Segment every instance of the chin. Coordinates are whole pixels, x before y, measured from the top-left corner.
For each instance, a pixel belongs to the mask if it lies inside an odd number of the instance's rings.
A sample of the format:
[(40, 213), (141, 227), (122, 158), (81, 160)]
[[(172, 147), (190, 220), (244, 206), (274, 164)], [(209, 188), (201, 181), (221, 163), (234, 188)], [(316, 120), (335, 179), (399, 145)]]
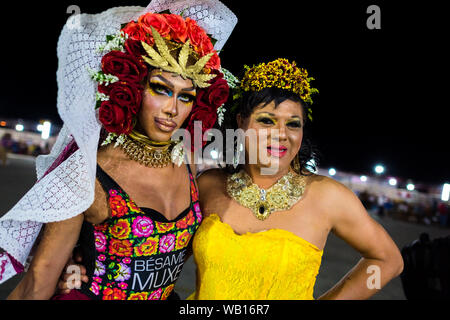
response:
[(270, 157), (269, 161), (264, 163), (259, 163), (258, 166), (262, 175), (275, 175), (279, 173), (280, 172), (285, 172), (289, 171), (290, 165), (290, 163), (286, 163), (285, 161), (279, 161), (281, 160), (275, 157)]
[(171, 135), (166, 133), (160, 132), (155, 132), (158, 130), (144, 130), (144, 134), (152, 141), (159, 142), (163, 142), (168, 141), (171, 139)]

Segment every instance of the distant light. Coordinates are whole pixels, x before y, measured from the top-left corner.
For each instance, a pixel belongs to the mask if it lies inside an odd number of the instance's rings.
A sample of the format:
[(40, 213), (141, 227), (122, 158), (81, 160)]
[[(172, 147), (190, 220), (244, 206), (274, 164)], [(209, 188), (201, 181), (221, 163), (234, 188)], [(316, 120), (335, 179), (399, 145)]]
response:
[(211, 154), (212, 159), (218, 159), (219, 155), (218, 151), (213, 149), (213, 150), (210, 151), (210, 156)]
[(24, 126), (21, 124), (17, 124), (15, 127), (16, 131), (19, 131), (20, 132), (24, 130)]
[(408, 183), (406, 187), (408, 189), (406, 190), (413, 191), (415, 189), (415, 185), (411, 183)]
[(336, 174), (336, 170), (334, 168), (330, 168), (328, 171), (328, 173), (330, 176), (334, 176)]
[(389, 181), (389, 185), (394, 186), (398, 185), (397, 184), (397, 180), (394, 178), (390, 178)]
[(377, 174), (382, 174), (385, 170), (384, 166), (380, 165), (376, 165), (374, 169)]
[(360, 177), (360, 181), (365, 182), (368, 180), (367, 176), (363, 175), (361, 176)]
[(38, 125), (37, 126), (37, 131), (42, 132), (43, 130), (43, 126), (44, 125), (40, 124)]
[(448, 201), (450, 197), (450, 184), (448, 183), (444, 183), (441, 196), (441, 200), (444, 201)]
[(1, 121), (0, 124), (2, 126), (6, 126), (7, 122), (6, 124), (6, 121)]
[(47, 121), (46, 120), (43, 124), (42, 132), (41, 137), (45, 140), (49, 138), (50, 134), (51, 126), (51, 122)]

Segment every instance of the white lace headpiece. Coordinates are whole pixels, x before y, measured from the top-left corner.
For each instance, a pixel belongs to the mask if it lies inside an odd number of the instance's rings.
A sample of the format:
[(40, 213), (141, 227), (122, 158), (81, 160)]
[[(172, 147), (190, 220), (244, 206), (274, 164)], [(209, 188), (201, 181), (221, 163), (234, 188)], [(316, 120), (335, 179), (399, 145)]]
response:
[[(57, 78), (58, 87), (57, 106), (59, 114), (64, 123), (56, 142), (50, 154), (36, 158), (37, 182), (14, 207), (0, 219), (0, 283), (23, 271), (28, 257), (44, 223), (60, 221), (72, 218), (88, 209), (94, 201), (97, 149), (101, 127), (95, 107), (96, 84), (91, 79), (87, 69), (99, 69), (102, 54), (97, 51), (98, 47), (105, 44), (106, 35), (114, 34), (120, 29), (121, 25), (137, 18), (147, 12), (160, 12), (168, 9), (174, 13), (196, 20), (198, 24), (216, 39), (215, 49), (220, 50), (227, 40), (237, 22), (236, 16), (225, 6), (217, 0), (154, 0), (145, 8), (136, 6), (128, 7), (115, 7), (98, 14), (83, 14), (71, 17), (63, 28), (57, 44), (58, 65)], [(75, 141), (79, 149), (73, 148)]]

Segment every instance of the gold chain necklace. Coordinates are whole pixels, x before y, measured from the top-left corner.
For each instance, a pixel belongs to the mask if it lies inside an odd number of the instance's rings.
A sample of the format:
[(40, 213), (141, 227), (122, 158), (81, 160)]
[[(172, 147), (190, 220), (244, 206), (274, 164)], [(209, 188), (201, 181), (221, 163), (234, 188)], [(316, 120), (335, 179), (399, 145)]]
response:
[(175, 142), (170, 141), (168, 142), (153, 142), (144, 136), (134, 131), (127, 136), (124, 136), (124, 141), (121, 146), (129, 158), (138, 162), (148, 167), (159, 168), (165, 167), (172, 162), (172, 151)]
[(239, 172), (228, 176), (227, 181), (227, 191), (230, 196), (240, 204), (245, 207), (250, 209), (259, 220), (264, 220), (269, 217), (272, 212), (289, 210), (294, 204), (298, 202), (303, 195), (306, 183), (305, 177), (291, 172), (285, 175), (276, 182), (273, 186), (266, 190), (258, 187), (252, 180), (250, 176), (243, 170)]

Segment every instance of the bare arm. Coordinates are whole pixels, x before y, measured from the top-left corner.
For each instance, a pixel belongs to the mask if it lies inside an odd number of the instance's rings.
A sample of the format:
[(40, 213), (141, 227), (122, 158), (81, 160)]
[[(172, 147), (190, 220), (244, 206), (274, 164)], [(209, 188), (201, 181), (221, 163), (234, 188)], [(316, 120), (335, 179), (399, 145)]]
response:
[(399, 275), (403, 268), (403, 261), (400, 253), (396, 245), (381, 225), (372, 219), (354, 193), (341, 184), (335, 182), (327, 183), (331, 185), (328, 189), (330, 195), (327, 199), (327, 209), (331, 213), (332, 231), (360, 253), (363, 257), (336, 285), (318, 299), (367, 299), (377, 292), (393, 278)]
[(84, 217), (82, 214), (67, 220), (46, 224), (42, 238), (37, 248), (36, 253), (31, 263), (29, 270), (21, 281), (8, 297), (8, 299), (37, 299), (42, 300), (51, 298), (55, 292), (58, 279), (67, 261), (71, 255), (74, 247), (78, 239)]

